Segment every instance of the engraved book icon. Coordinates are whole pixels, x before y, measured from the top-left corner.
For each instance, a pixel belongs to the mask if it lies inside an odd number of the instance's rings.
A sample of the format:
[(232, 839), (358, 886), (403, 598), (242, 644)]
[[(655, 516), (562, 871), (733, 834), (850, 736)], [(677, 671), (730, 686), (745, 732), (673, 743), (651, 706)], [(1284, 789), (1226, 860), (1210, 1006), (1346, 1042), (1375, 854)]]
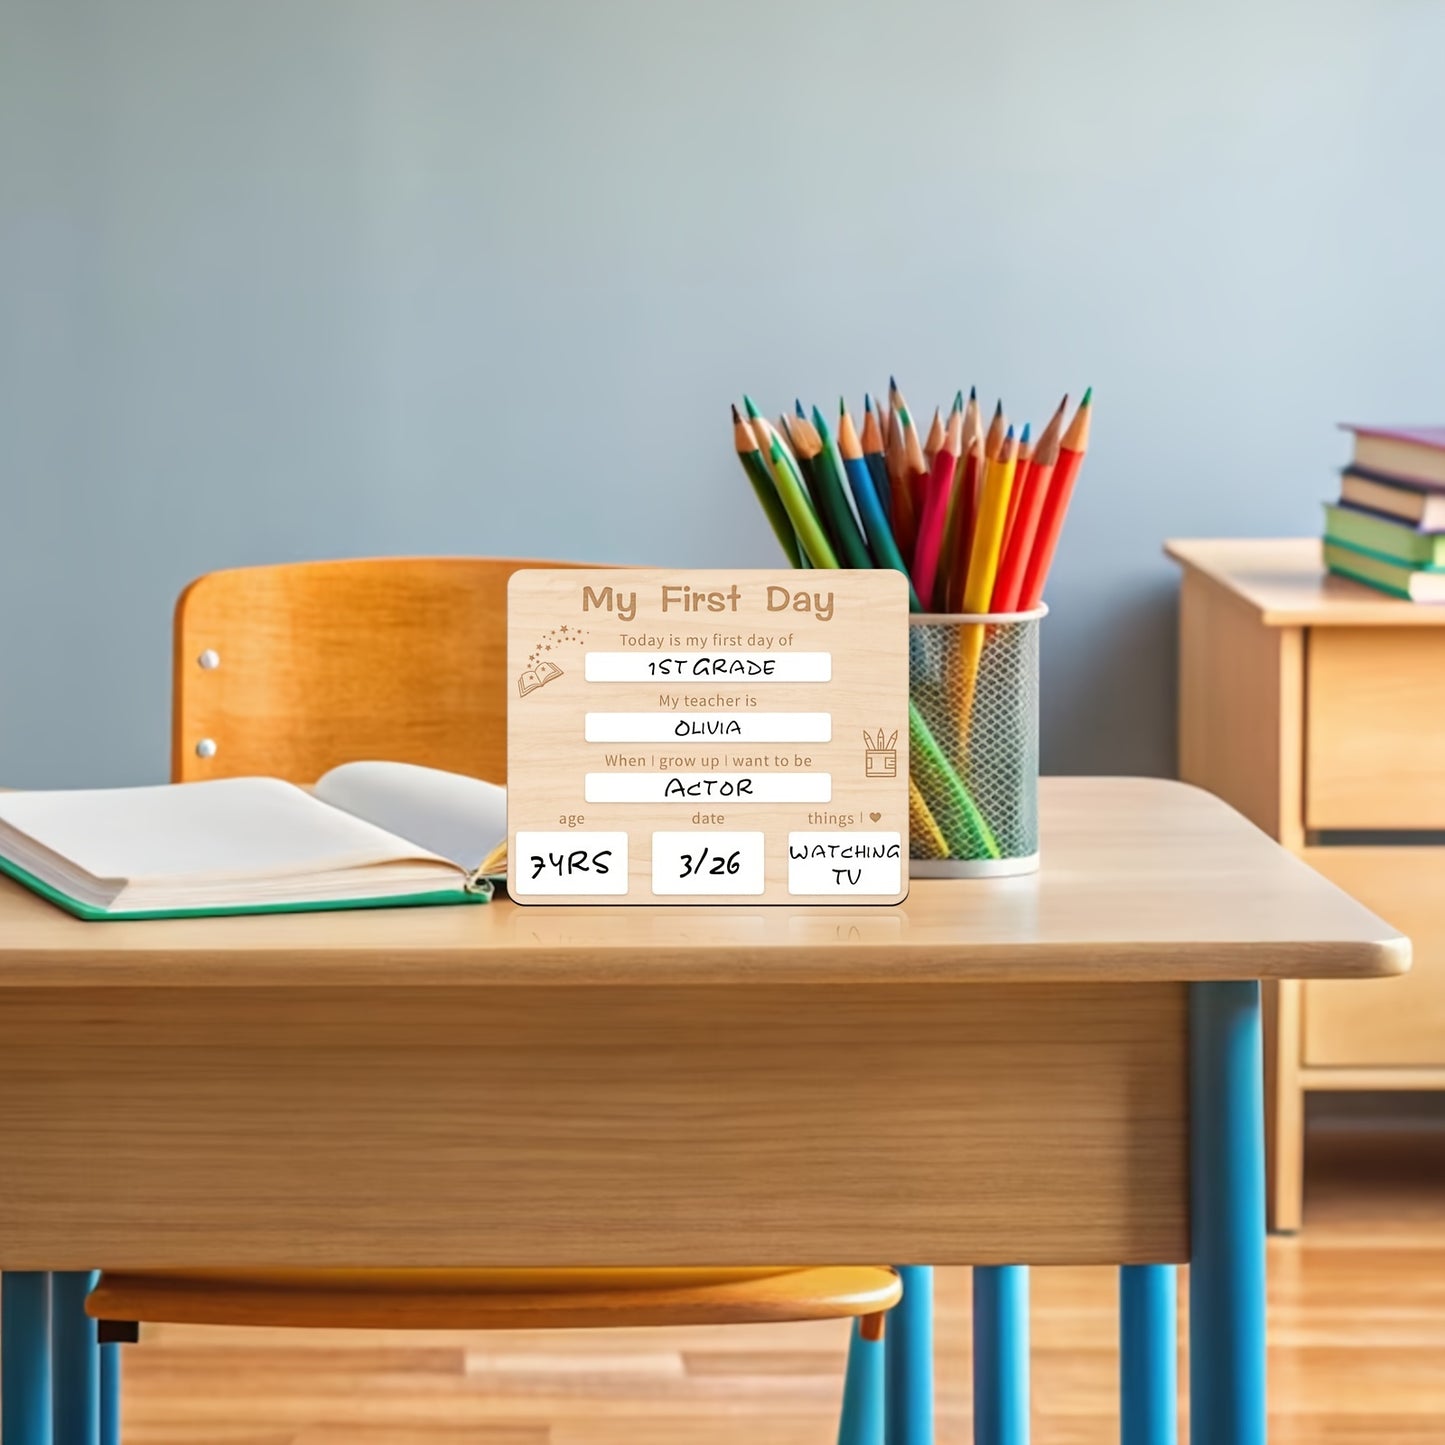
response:
[(523, 670), (518, 679), (518, 695), (524, 696), (562, 675), (564, 671), (552, 662), (544, 660), (537, 663), (536, 667)]
[(897, 777), (897, 756), (896, 747), (898, 736), (897, 729), (889, 736), (881, 727), (874, 736), (864, 729), (865, 747), (865, 777), (891, 779)]

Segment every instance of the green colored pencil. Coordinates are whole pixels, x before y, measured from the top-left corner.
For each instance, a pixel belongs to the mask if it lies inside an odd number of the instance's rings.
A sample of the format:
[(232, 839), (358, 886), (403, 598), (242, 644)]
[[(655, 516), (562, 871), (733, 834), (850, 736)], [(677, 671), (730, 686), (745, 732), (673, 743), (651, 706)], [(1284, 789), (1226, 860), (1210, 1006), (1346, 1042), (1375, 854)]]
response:
[(778, 494), (774, 478), (763, 457), (752, 429), (733, 404), (734, 441), (737, 454), (780, 545), (792, 566), (800, 566), (801, 554), (792, 524)]
[(785, 449), (774, 433), (770, 438), (769, 463), (774, 476), (777, 493), (791, 521), (801, 548), (815, 567), (837, 569), (839, 562), (809, 501), (803, 481), (790, 454)]

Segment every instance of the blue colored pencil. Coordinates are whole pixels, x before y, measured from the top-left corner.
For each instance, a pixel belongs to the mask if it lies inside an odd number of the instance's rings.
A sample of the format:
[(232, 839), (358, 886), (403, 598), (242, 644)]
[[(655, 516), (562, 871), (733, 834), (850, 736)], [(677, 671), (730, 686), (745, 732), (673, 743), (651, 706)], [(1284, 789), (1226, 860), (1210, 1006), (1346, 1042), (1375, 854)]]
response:
[(873, 482), (875, 491), (885, 516), (891, 524), (893, 511), (890, 480), (887, 468), (882, 428), (870, 395), (865, 394), (865, 414), (861, 442), (862, 456)]
[[(837, 444), (828, 436), (825, 422), (815, 407), (814, 414), (815, 425), (825, 440), (825, 449), (841, 461), (874, 557), (878, 564), (901, 572), (907, 578), (909, 574), (880, 503), (870, 472), (863, 458), (861, 445), (846, 407), (841, 400)], [(924, 609), (909, 577), (909, 603), (911, 612), (920, 612)]]

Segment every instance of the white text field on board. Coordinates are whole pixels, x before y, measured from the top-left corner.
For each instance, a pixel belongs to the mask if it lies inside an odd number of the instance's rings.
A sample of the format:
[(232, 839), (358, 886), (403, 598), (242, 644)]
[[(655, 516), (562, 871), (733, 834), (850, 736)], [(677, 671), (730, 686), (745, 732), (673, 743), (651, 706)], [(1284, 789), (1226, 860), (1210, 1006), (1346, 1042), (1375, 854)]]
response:
[(629, 682), (644, 683), (700, 681), (822, 683), (832, 681), (832, 655), (828, 652), (642, 652), (588, 651), (585, 656), (585, 679), (592, 682)]
[(768, 712), (744, 713), (693, 712), (587, 712), (584, 723), (585, 741), (607, 743), (684, 741), (714, 739), (739, 742), (799, 742), (826, 743), (831, 741), (831, 714), (824, 712)]
[(833, 798), (831, 773), (754, 772), (722, 771), (677, 773), (653, 772), (586, 773), (584, 789), (586, 803), (726, 802), (732, 804), (761, 803), (827, 803)]

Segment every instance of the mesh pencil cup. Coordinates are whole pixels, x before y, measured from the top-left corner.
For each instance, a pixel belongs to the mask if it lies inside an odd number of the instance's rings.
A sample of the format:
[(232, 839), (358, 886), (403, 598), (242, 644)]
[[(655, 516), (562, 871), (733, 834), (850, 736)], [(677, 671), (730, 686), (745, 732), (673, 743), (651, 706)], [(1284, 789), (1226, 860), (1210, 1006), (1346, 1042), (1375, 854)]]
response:
[(912, 877), (994, 877), (1032, 872), (1038, 868), (1039, 626), (1048, 608), (1042, 606), (1026, 612), (990, 615), (916, 614), (910, 618), (910, 828)]

